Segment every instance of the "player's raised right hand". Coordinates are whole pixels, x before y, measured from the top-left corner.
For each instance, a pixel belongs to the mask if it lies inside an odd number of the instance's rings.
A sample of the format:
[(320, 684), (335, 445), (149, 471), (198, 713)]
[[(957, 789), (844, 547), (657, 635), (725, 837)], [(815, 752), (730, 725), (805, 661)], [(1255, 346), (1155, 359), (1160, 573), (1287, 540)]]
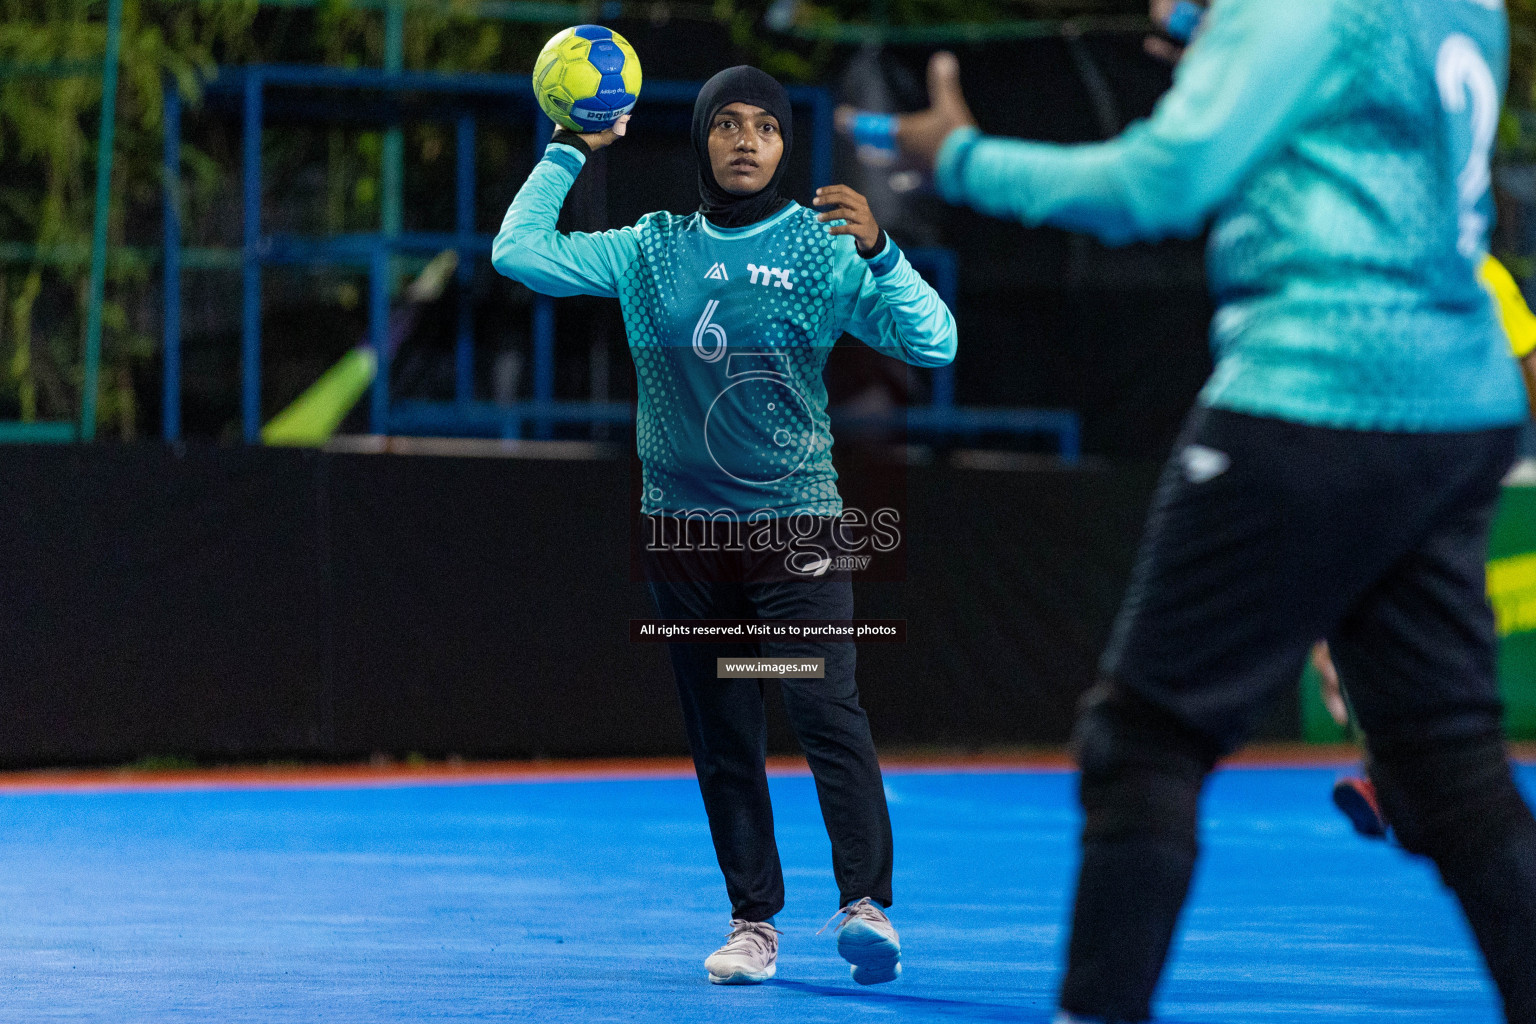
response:
[(626, 114), (618, 118), (611, 128), (598, 132), (589, 132), (575, 133), (588, 148), (594, 152), (612, 144), (626, 134), (630, 115)]

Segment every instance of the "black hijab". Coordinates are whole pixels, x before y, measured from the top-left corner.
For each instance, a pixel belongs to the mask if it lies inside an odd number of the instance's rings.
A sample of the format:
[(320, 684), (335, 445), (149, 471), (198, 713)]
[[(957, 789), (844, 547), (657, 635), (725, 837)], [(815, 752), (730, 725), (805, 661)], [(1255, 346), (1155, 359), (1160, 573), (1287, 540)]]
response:
[[(692, 122), (692, 140), (698, 163), (699, 190), (702, 202), (700, 212), (712, 223), (725, 228), (742, 227), (766, 218), (783, 207), (789, 201), (779, 195), (778, 188), (788, 166), (792, 140), (792, 116), (790, 104), (784, 88), (768, 74), (756, 68), (744, 65), (727, 69), (713, 76), (702, 88), (695, 103)], [(769, 184), (758, 192), (748, 195), (737, 195), (720, 186), (714, 176), (708, 150), (708, 140), (714, 117), (721, 108), (737, 101), (761, 108), (777, 119), (783, 141), (783, 153)]]

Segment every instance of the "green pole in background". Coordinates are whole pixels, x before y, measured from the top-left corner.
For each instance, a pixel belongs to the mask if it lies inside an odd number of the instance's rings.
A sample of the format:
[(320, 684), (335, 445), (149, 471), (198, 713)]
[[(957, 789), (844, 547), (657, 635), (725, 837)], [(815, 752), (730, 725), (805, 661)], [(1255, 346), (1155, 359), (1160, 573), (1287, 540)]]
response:
[[(382, 200), (381, 217), (382, 232), (387, 236), (399, 235), (402, 227), (403, 159), (403, 133), (397, 124), (387, 129), (383, 139), (381, 185)], [(404, 0), (386, 0), (384, 69), (389, 72), (400, 72), (403, 68)]]
[(89, 286), (89, 302), (85, 344), (80, 436), (83, 441), (93, 441), (96, 430), (97, 398), (101, 352), (102, 326), (110, 203), (110, 189), (118, 75), (122, 0), (109, 0), (103, 75), (103, 94), (99, 139), (93, 237)]

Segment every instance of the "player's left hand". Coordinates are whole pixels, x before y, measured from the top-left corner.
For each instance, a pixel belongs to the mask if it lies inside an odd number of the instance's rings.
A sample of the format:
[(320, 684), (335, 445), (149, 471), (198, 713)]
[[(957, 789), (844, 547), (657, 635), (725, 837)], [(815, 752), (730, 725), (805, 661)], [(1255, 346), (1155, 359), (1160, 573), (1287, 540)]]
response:
[[(952, 132), (962, 127), (973, 126), (976, 122), (961, 91), (958, 60), (952, 53), (941, 51), (930, 58), (927, 79), (930, 106), (924, 111), (896, 116), (895, 140), (901, 154), (907, 162), (926, 172), (935, 166), (939, 151)], [(845, 115), (839, 121), (848, 122)]]
[(817, 220), (824, 223), (840, 219), (845, 223), (828, 229), (831, 235), (852, 235), (861, 253), (869, 253), (879, 241), (880, 228), (870, 210), (865, 197), (846, 185), (832, 185), (817, 189), (812, 206), (828, 211), (819, 214)]

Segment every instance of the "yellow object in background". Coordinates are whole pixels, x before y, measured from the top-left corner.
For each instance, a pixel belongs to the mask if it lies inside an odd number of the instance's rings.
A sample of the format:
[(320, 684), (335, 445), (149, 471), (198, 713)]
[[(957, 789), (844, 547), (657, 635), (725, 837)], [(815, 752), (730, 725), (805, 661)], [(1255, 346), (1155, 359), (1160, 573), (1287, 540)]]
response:
[(274, 446), (318, 447), (326, 443), (371, 384), (378, 370), (378, 360), (372, 348), (360, 347), (350, 351), (317, 381), (262, 429), (261, 437), (264, 444)]
[(1487, 256), (1479, 269), (1479, 279), (1495, 298), (1500, 312), (1500, 316), (1516, 358), (1524, 358), (1536, 351), (1536, 314), (1532, 313), (1517, 284), (1506, 268), (1491, 256)]

